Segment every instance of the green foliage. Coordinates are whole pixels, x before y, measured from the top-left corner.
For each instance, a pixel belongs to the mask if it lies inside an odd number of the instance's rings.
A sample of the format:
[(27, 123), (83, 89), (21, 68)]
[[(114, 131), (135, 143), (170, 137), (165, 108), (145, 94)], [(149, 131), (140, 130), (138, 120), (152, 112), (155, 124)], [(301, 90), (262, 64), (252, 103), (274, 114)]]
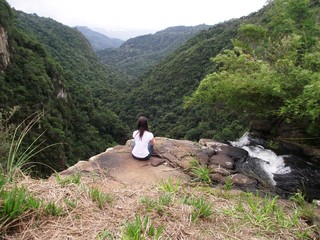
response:
[(193, 207), (191, 215), (191, 221), (194, 222), (198, 220), (199, 219), (203, 219), (209, 217), (211, 214), (212, 216), (212, 208), (211, 206), (203, 197), (199, 198), (185, 196), (183, 199), (183, 204), (185, 204), (189, 205)]
[(63, 208), (56, 205), (56, 203), (52, 202), (50, 202), (45, 205), (44, 210), (47, 215), (55, 216), (59, 216), (63, 215)]
[(155, 200), (150, 199), (149, 197), (145, 197), (141, 198), (140, 202), (145, 206), (147, 211), (149, 212), (155, 210), (158, 214), (163, 215), (164, 209), (164, 207), (169, 205), (171, 203), (172, 199), (171, 193), (166, 193), (160, 196), (159, 195), (159, 199)]
[(236, 113), (246, 115), (246, 112), (253, 113), (257, 116), (265, 115), (266, 113), (270, 114), (274, 108), (274, 104), (281, 104), (280, 92), (279, 91), (280, 86), (274, 79), (276, 75), (274, 71), (271, 70), (267, 63), (259, 60), (258, 61), (250, 55), (243, 52), (242, 49), (236, 48), (233, 50), (225, 50), (223, 54), (219, 54), (211, 60), (218, 65), (223, 65), (219, 69), (219, 73), (216, 72), (209, 75), (202, 81), (197, 90), (187, 101), (186, 104), (201, 104), (206, 103), (209, 108), (215, 105), (223, 105), (225, 112), (236, 111)]
[(81, 174), (77, 172), (70, 176), (62, 177), (60, 176), (62, 175), (57, 174), (56, 176), (56, 180), (61, 186), (65, 186), (69, 184), (75, 184), (79, 185), (81, 182)]
[(317, 96), (319, 95), (317, 85), (319, 81), (319, 68), (314, 67), (318, 65), (319, 45), (319, 30), (315, 13), (319, 12), (319, 8), (315, 9), (311, 8), (308, 0), (302, 1), (288, 1), (278, 0), (272, 2), (265, 13), (269, 18), (265, 18), (263, 25), (245, 24), (239, 28), (239, 38), (233, 41), (233, 49), (224, 51), (211, 59), (215, 64), (215, 71), (204, 78), (195, 92), (185, 102), (186, 106), (198, 106), (210, 108), (218, 114), (224, 116), (231, 112), (237, 115), (241, 122), (247, 122), (251, 119), (260, 118), (270, 119), (281, 118), (301, 128), (297, 129), (308, 137), (318, 137), (319, 123), (319, 102)]
[(224, 186), (224, 189), (228, 191), (232, 189), (233, 185), (232, 180), (230, 176), (229, 175), (226, 179)]
[(209, 167), (200, 165), (199, 163), (196, 159), (192, 159), (190, 163), (191, 167), (191, 171), (197, 178), (199, 180), (206, 183), (210, 184), (211, 183), (210, 172), (211, 174), (211, 169)]
[(275, 232), (282, 228), (292, 228), (298, 224), (298, 216), (295, 211), (293, 216), (291, 217), (287, 215), (282, 207), (277, 204), (277, 197), (271, 198), (267, 197), (260, 199), (252, 193), (248, 193), (240, 197), (238, 203), (237, 207), (229, 212), (227, 210), (226, 214), (230, 214), (251, 223), (265, 231)]
[(166, 180), (159, 182), (157, 189), (164, 192), (173, 193), (177, 193), (181, 187), (181, 182), (179, 180), (175, 180), (171, 178), (168, 178), (168, 180)]
[(1, 22), (13, 23), (4, 26), (8, 36), (10, 55), (10, 64), (0, 75), (0, 109), (1, 113), (18, 106), (18, 110), (10, 120), (9, 124), (17, 125), (34, 112), (43, 112), (44, 116), (39, 123), (37, 128), (32, 129), (24, 144), (31, 144), (37, 136), (43, 133), (41, 140), (45, 138), (48, 145), (62, 143), (49, 150), (44, 151), (35, 156), (34, 161), (43, 163), (32, 170), (45, 177), (52, 173), (52, 169), (59, 171), (65, 168), (67, 164), (73, 164), (79, 160), (88, 158), (118, 143), (125, 143), (129, 130), (109, 108), (115, 105), (120, 94), (118, 87), (123, 88), (125, 84), (124, 76), (111, 69), (105, 67), (99, 63), (87, 41), (80, 32), (49, 19), (14, 11), (5, 6), (1, 11), (8, 11), (8, 14), (1, 14)]
[(143, 240), (152, 237), (155, 239), (161, 239), (161, 236), (164, 230), (164, 226), (157, 227), (153, 224), (148, 216), (144, 216), (146, 217), (142, 218), (138, 215), (136, 215), (135, 220), (134, 222), (128, 221), (125, 224), (123, 232), (121, 239), (124, 240)]
[(315, 211), (316, 205), (315, 203), (309, 204), (305, 199), (305, 195), (300, 191), (290, 197), (290, 201), (291, 200), (296, 204), (296, 208), (299, 216), (303, 219), (307, 221), (310, 225), (313, 224), (314, 221), (316, 216), (315, 215)]
[(100, 240), (112, 240), (114, 239), (111, 233), (107, 230), (103, 230), (102, 232), (98, 234), (97, 239)]
[[(25, 149), (22, 148), (22, 144), (28, 134), (34, 125), (38, 122), (41, 115), (35, 114), (34, 116), (30, 116), (31, 119), (22, 130), (20, 129), (24, 122), (19, 125), (15, 130), (13, 134), (7, 159), (5, 163), (3, 163), (4, 167), (2, 169), (3, 173), (7, 178), (8, 181), (12, 181), (15, 180), (16, 174), (20, 172), (24, 172), (28, 171), (31, 167), (26, 167), (26, 165), (30, 160), (30, 159), (38, 154), (42, 151), (50, 146), (40, 148), (43, 142), (37, 143), (41, 135), (31, 142), (29, 146)], [(30, 119), (26, 119), (27, 122)], [(22, 131), (19, 133), (17, 132)]]
[(11, 134), (14, 132), (15, 126), (11, 124), (8, 124), (8, 122), (10, 118), (11, 113), (9, 113), (9, 116), (5, 116), (5, 114), (4, 113), (0, 113), (0, 172), (3, 172), (6, 164), (7, 158), (9, 154), (11, 141)]
[(0, 3), (0, 20), (1, 26), (5, 28), (9, 28), (12, 25), (13, 15), (10, 8), (9, 4), (4, 0), (1, 0)]
[(78, 200), (76, 199), (65, 198), (64, 201), (64, 202), (70, 209), (74, 209), (76, 208), (78, 204)]
[(100, 189), (95, 188), (91, 188), (90, 191), (90, 195), (93, 201), (97, 203), (99, 208), (102, 210), (106, 203), (111, 203), (113, 200), (113, 196), (108, 193), (104, 193), (99, 190)]
[(0, 225), (0, 232), (6, 227), (6, 225), (18, 218), (25, 213), (40, 208), (40, 202), (31, 196), (29, 192), (24, 188), (15, 186), (9, 190), (6, 190), (2, 185), (0, 188)]

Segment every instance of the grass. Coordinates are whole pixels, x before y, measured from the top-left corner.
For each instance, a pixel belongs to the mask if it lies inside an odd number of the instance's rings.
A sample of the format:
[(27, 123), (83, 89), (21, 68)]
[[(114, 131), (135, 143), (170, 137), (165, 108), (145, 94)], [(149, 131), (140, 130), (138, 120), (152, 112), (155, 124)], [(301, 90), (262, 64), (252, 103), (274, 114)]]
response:
[(299, 216), (299, 209), (295, 207), (291, 214), (289, 215), (285, 208), (278, 203), (278, 197), (267, 197), (261, 198), (251, 193), (247, 193), (240, 196), (236, 207), (232, 209), (228, 209), (224, 212), (228, 215), (233, 216), (241, 220), (258, 228), (260, 232), (274, 233), (290, 229), (294, 230), (293, 234), (295, 238), (300, 239), (307, 239), (306, 236), (310, 237), (312, 231), (310, 227), (306, 228), (299, 228), (299, 224), (302, 222)]
[(90, 191), (90, 195), (93, 201), (97, 203), (99, 208), (102, 209), (105, 205), (106, 203), (110, 203), (114, 200), (113, 199), (112, 195), (108, 193), (105, 193), (101, 192), (98, 188), (91, 188)]
[(211, 169), (209, 167), (205, 166), (201, 166), (196, 159), (192, 159), (190, 162), (191, 168), (191, 172), (195, 175), (197, 179), (203, 182), (210, 184), (211, 183), (210, 172), (211, 174)]
[(191, 221), (194, 222), (198, 220), (199, 219), (203, 219), (209, 217), (212, 213), (212, 209), (210, 203), (206, 201), (203, 197), (197, 198), (199, 197), (191, 197), (185, 196), (187, 197), (184, 197), (182, 202), (193, 207), (191, 215)]
[(8, 190), (4, 189), (2, 184), (0, 192), (0, 232), (6, 229), (10, 224), (12, 222), (24, 214), (30, 211), (38, 209), (40, 206), (40, 201), (35, 199), (24, 187), (15, 186)]
[(57, 206), (57, 204), (53, 202), (50, 202), (46, 204), (44, 208), (44, 212), (48, 215), (55, 216), (59, 216), (63, 215), (63, 208), (59, 206)]
[(315, 215), (315, 211), (316, 205), (314, 201), (312, 204), (309, 204), (305, 199), (305, 195), (300, 191), (297, 192), (297, 193), (293, 195), (290, 199), (296, 204), (296, 208), (298, 212), (300, 218), (304, 219), (306, 221), (310, 224), (314, 224), (313, 223), (316, 217)]
[(81, 174), (78, 172), (71, 175), (72, 176), (61, 177), (61, 175), (59, 174), (56, 175), (56, 180), (61, 186), (65, 186), (69, 184), (75, 184), (79, 185), (81, 182)]
[(168, 180), (164, 180), (158, 183), (158, 187), (157, 188), (158, 190), (163, 192), (174, 193), (178, 192), (181, 187), (181, 182), (178, 180), (174, 180), (171, 178), (166, 179)]
[(163, 233), (164, 229), (162, 226), (156, 227), (152, 222), (148, 216), (140, 217), (140, 215), (136, 215), (134, 221), (129, 221), (125, 222), (125, 223), (121, 239), (124, 240), (141, 240), (146, 239), (151, 237), (156, 240), (160, 239), (162, 233)]
[[(20, 172), (24, 169), (23, 171), (29, 170), (29, 168), (25, 168), (26, 164), (29, 162), (32, 157), (36, 155), (50, 146), (42, 147), (43, 142), (38, 143), (43, 133), (38, 136), (26, 149), (22, 149), (22, 144), (25, 138), (35, 124), (40, 120), (41, 114), (33, 114), (19, 125), (15, 129), (12, 138), (7, 159), (7, 161), (3, 170), (6, 177), (8, 181), (14, 181), (16, 174)], [(29, 123), (25, 123), (29, 120), (30, 119)], [(22, 126), (27, 125), (24, 127)]]
[[(18, 183), (24, 187), (24, 192), (28, 192), (41, 202), (39, 209), (27, 209), (27, 215), (21, 215), (13, 222), (8, 223), (0, 236), (6, 240), (19, 239), (44, 239), (51, 235), (58, 239), (66, 239), (67, 236), (79, 239), (198, 239), (282, 239), (288, 240), (307, 239), (315, 239), (316, 227), (308, 225), (299, 215), (299, 205), (292, 200), (292, 205), (282, 205), (278, 198), (266, 197), (262, 198), (256, 195), (212, 188), (202, 182), (180, 183), (178, 188), (172, 179), (163, 181), (170, 191), (164, 191), (157, 182), (154, 186), (124, 186), (105, 176), (99, 178), (84, 174), (81, 178), (81, 184), (68, 184), (63, 186), (53, 178), (40, 181), (26, 177)], [(5, 184), (6, 191), (15, 188), (11, 185)], [(228, 192), (229, 197), (225, 198), (224, 192)], [(21, 231), (13, 231), (18, 226)], [(108, 201), (102, 196), (108, 196)]]
[(233, 186), (232, 180), (230, 176), (229, 175), (226, 179), (224, 186), (224, 189), (227, 191), (231, 190)]

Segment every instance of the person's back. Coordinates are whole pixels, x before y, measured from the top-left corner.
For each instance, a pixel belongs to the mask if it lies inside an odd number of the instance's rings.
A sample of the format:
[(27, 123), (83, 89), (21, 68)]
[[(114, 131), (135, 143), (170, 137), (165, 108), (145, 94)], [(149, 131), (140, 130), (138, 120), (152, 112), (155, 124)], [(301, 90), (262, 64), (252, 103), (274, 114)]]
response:
[(149, 131), (148, 124), (148, 120), (144, 117), (140, 117), (138, 121), (138, 130), (134, 131), (132, 136), (134, 140), (134, 146), (133, 144), (132, 154), (135, 159), (142, 160), (148, 160), (153, 152), (154, 138), (154, 134)]

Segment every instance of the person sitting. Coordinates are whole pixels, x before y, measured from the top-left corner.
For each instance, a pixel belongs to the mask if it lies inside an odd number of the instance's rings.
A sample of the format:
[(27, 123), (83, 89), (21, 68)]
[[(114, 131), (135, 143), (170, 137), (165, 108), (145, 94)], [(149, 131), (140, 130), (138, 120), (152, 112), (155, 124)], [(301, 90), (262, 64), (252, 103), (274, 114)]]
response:
[(154, 136), (149, 130), (148, 124), (148, 120), (146, 117), (142, 116), (138, 118), (138, 126), (137, 130), (134, 131), (132, 136), (134, 140), (132, 151), (132, 155), (135, 159), (140, 160), (148, 160), (151, 156), (153, 152), (153, 147), (155, 143)]

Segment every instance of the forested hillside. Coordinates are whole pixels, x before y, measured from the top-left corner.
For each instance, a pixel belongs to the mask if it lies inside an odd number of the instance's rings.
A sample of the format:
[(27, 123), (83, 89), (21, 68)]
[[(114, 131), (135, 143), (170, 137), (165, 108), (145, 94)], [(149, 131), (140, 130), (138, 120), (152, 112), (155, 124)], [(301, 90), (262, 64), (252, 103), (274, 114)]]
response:
[(164, 30), (155, 33), (132, 38), (126, 41), (118, 49), (105, 49), (97, 52), (99, 60), (105, 64), (113, 67), (135, 78), (139, 76), (152, 66), (158, 63), (168, 55), (182, 45), (189, 39), (201, 31), (209, 28), (209, 25), (204, 25), (192, 26), (193, 27), (182, 26), (170, 27)]
[[(65, 168), (67, 164), (72, 164), (81, 159), (85, 159), (115, 144), (123, 142), (127, 139), (128, 129), (122, 124), (118, 118), (109, 108), (118, 93), (117, 86), (123, 86), (124, 82), (123, 76), (99, 64), (95, 55), (89, 43), (80, 32), (56, 22), (54, 20), (12, 11), (5, 1), (1, 0), (1, 27), (8, 36), (8, 47), (10, 55), (10, 63), (0, 72), (1, 92), (1, 99), (0, 106), (2, 123), (17, 125), (34, 113), (39, 113), (43, 116), (32, 130), (28, 144), (40, 134), (44, 132), (45, 145), (60, 143), (37, 155), (37, 161), (44, 163), (56, 170)], [(6, 155), (7, 147), (2, 145), (2, 156)], [(5, 121), (13, 110), (15, 110), (9, 122)], [(0, 159), (2, 165), (4, 159)], [(40, 171), (44, 170), (39, 166)]]
[(218, 24), (194, 37), (163, 62), (155, 67), (149, 72), (133, 82), (133, 90), (128, 97), (123, 111), (119, 113), (122, 119), (129, 119), (128, 123), (132, 122), (136, 115), (143, 114), (150, 118), (152, 123), (152, 130), (158, 135), (178, 138), (197, 139), (201, 137), (215, 138), (219, 140), (226, 140), (236, 138), (249, 128), (250, 120), (265, 120), (266, 125), (271, 125), (267, 132), (275, 137), (281, 135), (288, 139), (311, 140), (306, 142), (310, 144), (319, 144), (319, 134), (320, 105), (319, 96), (319, 58), (319, 1), (274, 0), (270, 2), (265, 8), (247, 17)]
[[(236, 35), (239, 24), (247, 19), (234, 20), (218, 24), (205, 31), (201, 32), (191, 39), (163, 61), (148, 72), (132, 83), (132, 90), (124, 100), (125, 104), (119, 113), (122, 119), (127, 119), (129, 124), (138, 115), (143, 114), (150, 118), (153, 132), (159, 136), (165, 136), (180, 139), (180, 138), (195, 139), (202, 137), (213, 137), (214, 132), (217, 128), (216, 122), (219, 118), (211, 110), (196, 107), (186, 110), (183, 107), (184, 97), (190, 95), (196, 89), (203, 77), (211, 71), (212, 65), (210, 58), (218, 54), (221, 50), (232, 46), (231, 41)], [(226, 119), (230, 116), (225, 116)]]
[(261, 18), (251, 24), (242, 24), (239, 28), (237, 38), (233, 40), (233, 49), (223, 51), (212, 59), (214, 72), (208, 75), (203, 79), (195, 93), (186, 101), (186, 105), (210, 108), (217, 114), (227, 114), (232, 113), (248, 125), (251, 120), (264, 120), (265, 125), (270, 127), (263, 126), (266, 134), (283, 139), (320, 146), (320, 23), (320, 2), (313, 0), (288, 0), (276, 0), (271, 2)]

